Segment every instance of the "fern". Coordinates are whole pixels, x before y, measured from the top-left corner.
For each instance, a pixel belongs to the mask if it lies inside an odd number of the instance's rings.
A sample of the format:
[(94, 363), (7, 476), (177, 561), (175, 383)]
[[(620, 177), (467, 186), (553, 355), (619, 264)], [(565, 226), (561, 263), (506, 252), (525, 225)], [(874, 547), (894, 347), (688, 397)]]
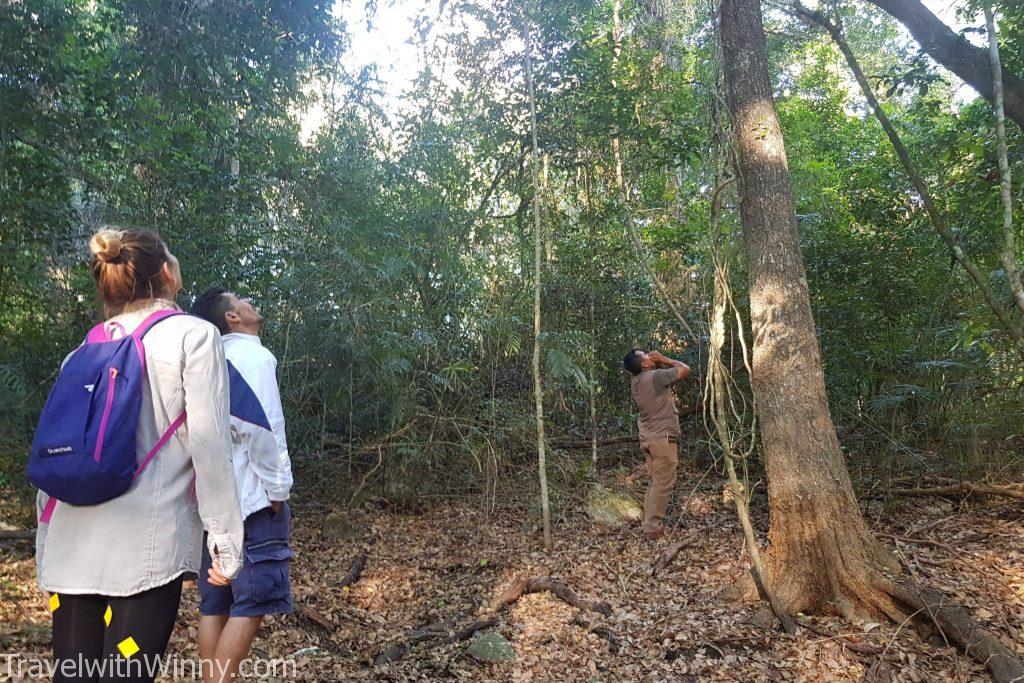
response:
[(573, 382), (580, 388), (585, 388), (589, 385), (585, 374), (575, 362), (565, 353), (558, 349), (549, 349), (547, 353), (547, 368), (550, 376), (558, 381), (569, 381)]

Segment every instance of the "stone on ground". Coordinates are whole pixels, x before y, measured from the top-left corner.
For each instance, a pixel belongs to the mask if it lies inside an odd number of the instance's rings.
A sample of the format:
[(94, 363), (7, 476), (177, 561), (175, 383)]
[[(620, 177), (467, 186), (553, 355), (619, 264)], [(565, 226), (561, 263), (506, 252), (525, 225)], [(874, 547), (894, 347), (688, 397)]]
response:
[(613, 525), (620, 525), (637, 522), (642, 519), (642, 507), (635, 497), (626, 491), (612, 490), (600, 484), (596, 484), (589, 491), (586, 502), (586, 509), (589, 516), (597, 522)]
[(505, 661), (514, 659), (516, 654), (512, 644), (500, 634), (495, 632), (489, 632), (476, 635), (470, 643), (467, 649), (468, 654), (481, 661)]

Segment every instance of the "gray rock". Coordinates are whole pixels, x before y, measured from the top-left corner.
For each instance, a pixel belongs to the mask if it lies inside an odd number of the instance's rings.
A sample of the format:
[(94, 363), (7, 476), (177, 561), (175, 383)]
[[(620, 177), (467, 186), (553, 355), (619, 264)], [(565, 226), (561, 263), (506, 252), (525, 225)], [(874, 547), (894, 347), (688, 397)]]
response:
[(621, 525), (638, 522), (642, 519), (642, 507), (635, 497), (624, 491), (613, 491), (600, 484), (596, 484), (589, 491), (586, 501), (586, 511), (593, 520), (606, 524), (615, 525)]
[(470, 643), (467, 649), (468, 654), (481, 661), (506, 661), (515, 659), (516, 653), (511, 643), (497, 632), (488, 632), (476, 635)]

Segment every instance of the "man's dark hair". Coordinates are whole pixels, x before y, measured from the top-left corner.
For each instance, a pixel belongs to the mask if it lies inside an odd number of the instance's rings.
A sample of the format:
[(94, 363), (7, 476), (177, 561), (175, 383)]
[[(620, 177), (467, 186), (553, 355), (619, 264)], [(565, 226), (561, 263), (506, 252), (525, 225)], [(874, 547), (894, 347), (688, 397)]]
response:
[(637, 349), (633, 348), (624, 356), (623, 363), (626, 369), (633, 375), (638, 375), (643, 371), (641, 355)]
[(206, 320), (216, 326), (222, 335), (230, 333), (230, 329), (225, 318), (226, 313), (232, 310), (232, 304), (226, 290), (222, 288), (211, 288), (198, 297), (191, 309), (191, 313)]

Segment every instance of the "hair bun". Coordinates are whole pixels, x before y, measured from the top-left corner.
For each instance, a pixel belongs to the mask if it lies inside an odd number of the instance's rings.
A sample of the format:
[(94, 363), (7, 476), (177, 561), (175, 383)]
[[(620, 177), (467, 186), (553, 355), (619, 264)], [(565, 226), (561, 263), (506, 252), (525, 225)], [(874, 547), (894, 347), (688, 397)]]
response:
[(104, 262), (115, 262), (119, 257), (122, 250), (122, 232), (118, 230), (106, 229), (102, 229), (92, 236), (89, 245), (91, 253), (97, 258)]

